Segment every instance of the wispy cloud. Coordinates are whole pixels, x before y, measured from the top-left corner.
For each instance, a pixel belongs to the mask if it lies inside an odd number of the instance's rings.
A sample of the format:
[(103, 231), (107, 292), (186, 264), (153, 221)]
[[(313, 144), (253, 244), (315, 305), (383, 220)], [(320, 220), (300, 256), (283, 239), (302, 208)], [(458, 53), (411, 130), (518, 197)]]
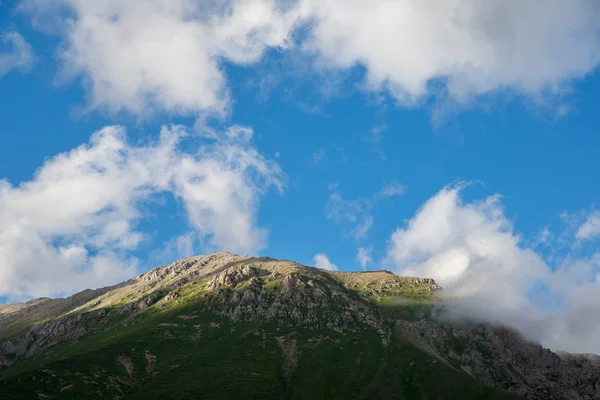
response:
[(360, 248), (359, 248), (357, 253), (357, 257), (356, 257), (363, 270), (364, 270), (373, 262), (372, 251), (373, 251), (371, 247), (366, 248), (362, 247)]
[(317, 166), (321, 164), (326, 160), (327, 156), (327, 154), (326, 149), (322, 148), (315, 150), (312, 155), (311, 164), (313, 166)]
[(4, 45), (5, 49), (0, 48), (0, 79), (11, 70), (15, 69), (21, 72), (28, 72), (34, 63), (35, 62), (35, 58), (33, 50), (30, 44), (17, 32), (13, 31), (0, 35), (0, 43)]
[(360, 200), (348, 200), (344, 199), (341, 193), (335, 185), (330, 187), (330, 194), (325, 209), (327, 218), (339, 223), (340, 222), (356, 222), (359, 215), (363, 212), (364, 206)]
[(382, 135), (384, 131), (388, 129), (388, 126), (384, 123), (374, 127), (365, 135), (364, 139), (365, 141), (377, 144), (381, 143), (383, 139)]
[(348, 233), (358, 241), (367, 237), (369, 231), (372, 227), (374, 222), (374, 217), (370, 214), (372, 209), (376, 206), (378, 202), (386, 198), (403, 195), (405, 191), (405, 187), (397, 182), (391, 182), (383, 187), (380, 191), (368, 197), (350, 200), (345, 199), (337, 185), (330, 185), (329, 189), (330, 193), (325, 208), (326, 217), (334, 222), (351, 226)]
[(536, 248), (534, 247), (545, 246), (550, 245), (553, 237), (553, 235), (549, 227), (548, 226), (544, 226), (536, 232), (532, 242), (531, 247)]
[(595, 211), (589, 214), (584, 222), (579, 228), (576, 233), (576, 238), (583, 241), (594, 239), (600, 236), (600, 211)]
[(369, 230), (370, 230), (373, 224), (373, 217), (369, 215), (367, 215), (361, 223), (354, 229), (353, 229), (352, 233), (355, 239), (358, 240), (366, 238)]
[(398, 182), (390, 182), (390, 183), (384, 186), (380, 192), (380, 195), (385, 197), (389, 197), (400, 196), (404, 194), (405, 194), (406, 189), (404, 185), (403, 185)]

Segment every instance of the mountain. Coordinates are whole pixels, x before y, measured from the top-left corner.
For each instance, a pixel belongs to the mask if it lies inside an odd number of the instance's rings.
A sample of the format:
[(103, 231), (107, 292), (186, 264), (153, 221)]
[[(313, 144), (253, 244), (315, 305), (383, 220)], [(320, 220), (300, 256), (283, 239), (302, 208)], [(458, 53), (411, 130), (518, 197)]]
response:
[(25, 303), (0, 306), (0, 394), (2, 399), (409, 399), (600, 399), (600, 357), (558, 354), (526, 341), (514, 330), (471, 321), (449, 322), (440, 317), (449, 300), (440, 299), (440, 288), (432, 279), (399, 277), (387, 271), (365, 272), (331, 272), (286, 261), (220, 253), (188, 258), (152, 270), (116, 286), (85, 291), (65, 299), (38, 299)]

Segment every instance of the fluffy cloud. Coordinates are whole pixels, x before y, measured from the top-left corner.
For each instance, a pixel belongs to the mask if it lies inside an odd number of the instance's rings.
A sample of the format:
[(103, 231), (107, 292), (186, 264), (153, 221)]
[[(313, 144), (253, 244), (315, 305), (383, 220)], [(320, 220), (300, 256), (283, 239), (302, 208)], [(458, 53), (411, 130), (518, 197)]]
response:
[(11, 31), (0, 35), (0, 43), (9, 49), (4, 51), (0, 50), (0, 78), (13, 69), (16, 69), (25, 72), (29, 70), (35, 59), (32, 48), (18, 32)]
[[(97, 287), (122, 280), (136, 273), (136, 261), (130, 255), (146, 237), (136, 229), (137, 223), (144, 218), (144, 204), (159, 196), (170, 194), (179, 200), (186, 210), (189, 224), (207, 249), (226, 249), (243, 253), (256, 251), (265, 245), (267, 231), (256, 226), (256, 215), (260, 196), (270, 186), (281, 187), (282, 173), (278, 165), (265, 159), (247, 143), (252, 131), (242, 127), (234, 127), (225, 133), (221, 141), (206, 143), (193, 152), (183, 151), (178, 144), (187, 134), (182, 127), (163, 128), (158, 142), (143, 146), (133, 146), (127, 143), (124, 130), (115, 126), (104, 128), (93, 135), (90, 142), (46, 161), (32, 180), (15, 186), (4, 180), (0, 181), (0, 296), (19, 298), (66, 293), (92, 286)], [(189, 240), (178, 240), (177, 247), (189, 252)]]
[(597, 306), (600, 302), (600, 253), (588, 258), (579, 258), (570, 254), (552, 268), (532, 249), (524, 247), (520, 237), (514, 233), (512, 223), (505, 217), (498, 195), (465, 204), (460, 197), (461, 187), (450, 187), (444, 189), (428, 201), (406, 225), (392, 233), (386, 261), (401, 275), (431, 277), (443, 286), (447, 295), (460, 297), (459, 308), (452, 312), (464, 316), (477, 317), (493, 322), (515, 326), (528, 336), (541, 341), (546, 346), (566, 351), (600, 353), (600, 343), (597, 339), (600, 332), (600, 313)]
[(583, 77), (600, 63), (600, 6), (596, 0), (492, 0), (405, 0), (232, 0), (216, 3), (199, 0), (96, 0), (22, 0), (21, 7), (47, 28), (53, 28), (65, 39), (60, 54), (66, 76), (81, 76), (88, 85), (91, 106), (142, 113), (154, 107), (176, 113), (223, 112), (229, 101), (221, 61), (244, 65), (258, 63), (266, 49), (282, 48), (316, 58), (317, 69), (343, 70), (362, 65), (366, 72), (366, 89), (387, 90), (403, 105), (415, 105), (432, 94), (440, 95), (440, 87), (451, 99), (463, 102), (475, 96), (509, 88), (531, 96), (557, 92), (572, 79)]
[(581, 77), (596, 67), (600, 61), (600, 4), (594, 0), (538, 0), (534, 1), (498, 0), (489, 1), (477, 0), (411, 0), (407, 1), (377, 0), (367, 2), (356, 0), (304, 0), (303, 4), (305, 13), (315, 19), (307, 46), (333, 68), (349, 68), (356, 65), (364, 66), (367, 73), (367, 86), (374, 89), (387, 88), (402, 104), (413, 105), (432, 92), (432, 79), (444, 81), (449, 96), (456, 100), (463, 101), (474, 95), (485, 94), (499, 89), (512, 88), (524, 94), (535, 95), (554, 89), (571, 79)]
[(319, 253), (314, 256), (313, 261), (315, 265), (315, 267), (331, 271), (337, 271), (338, 267), (330, 261), (326, 254), (322, 253)]
[(363, 270), (367, 268), (367, 266), (371, 264), (373, 261), (372, 253), (372, 249), (371, 247), (367, 248), (362, 247), (358, 249), (357, 258), (357, 259)]
[(507, 306), (516, 307), (526, 300), (524, 295), (535, 282), (546, 278), (548, 271), (542, 259), (532, 251), (520, 248), (518, 237), (514, 235), (509, 221), (505, 218), (499, 203), (499, 198), (494, 196), (471, 204), (462, 204), (459, 197), (459, 188), (451, 188), (443, 190), (427, 202), (405, 228), (396, 230), (392, 236), (389, 258), (403, 275), (429, 276), (434, 277), (449, 291), (458, 295), (479, 295), (492, 296)]
[(272, 1), (256, 0), (227, 1), (218, 3), (189, 0), (133, 0), (129, 1), (103, 0), (96, 1), (78, 0), (23, 0), (21, 8), (32, 15), (37, 26), (63, 35), (64, 42), (59, 53), (65, 78), (82, 77), (88, 87), (91, 107), (142, 114), (154, 109), (183, 114), (192, 114), (204, 111), (221, 113), (227, 108), (228, 100), (225, 77), (220, 64), (224, 60), (243, 65), (257, 62), (267, 47), (285, 47), (294, 20)]

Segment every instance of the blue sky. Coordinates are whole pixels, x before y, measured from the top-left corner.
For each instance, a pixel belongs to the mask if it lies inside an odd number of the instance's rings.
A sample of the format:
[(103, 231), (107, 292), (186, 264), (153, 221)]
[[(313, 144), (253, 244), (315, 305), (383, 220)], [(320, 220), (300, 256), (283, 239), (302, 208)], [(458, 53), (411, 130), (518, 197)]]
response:
[[(496, 307), (488, 314), (526, 330), (532, 323), (517, 318), (524, 311), (554, 334), (539, 339), (551, 345), (576, 351), (599, 351), (598, 325), (582, 325), (583, 337), (574, 337), (567, 327), (591, 308), (589, 295), (600, 282), (600, 239), (599, 188), (600, 112), (600, 10), (594, 1), (557, 0), (546, 8), (541, 1), (480, 6), (477, 1), (449, 2), (445, 12), (432, 3), (377, 1), (352, 8), (345, 2), (301, 0), (281, 9), (278, 2), (232, 0), (230, 10), (199, 6), (202, 1), (98, 2), (26, 0), (0, 3), (0, 178), (5, 179), (0, 188), (0, 299), (14, 301), (40, 296), (67, 295), (80, 289), (114, 283), (180, 257), (221, 250), (290, 259), (310, 265), (343, 270), (388, 269), (400, 274), (432, 276), (450, 292)], [(161, 131), (178, 145), (159, 141)]]

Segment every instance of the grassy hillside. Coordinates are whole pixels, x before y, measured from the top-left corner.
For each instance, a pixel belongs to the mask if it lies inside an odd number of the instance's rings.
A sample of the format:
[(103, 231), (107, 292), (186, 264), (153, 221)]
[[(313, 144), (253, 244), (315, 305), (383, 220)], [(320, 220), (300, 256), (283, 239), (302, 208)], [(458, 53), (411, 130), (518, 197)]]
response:
[(200, 311), (199, 303), (181, 302), (168, 309), (152, 308), (137, 316), (134, 324), (84, 336), (75, 342), (67, 341), (54, 346), (0, 373), (0, 387), (4, 398), (9, 399), (224, 399), (373, 399), (382, 398), (416, 399), (513, 398), (485, 387), (467, 374), (460, 373), (393, 334), (387, 346), (382, 343), (381, 335), (374, 331), (347, 333), (329, 330), (287, 327), (261, 322), (235, 322), (217, 315)]
[(69, 299), (45, 300), (3, 307), (0, 311), (0, 386), (1, 399), (437, 399), (472, 399), (561, 398), (561, 394), (576, 390), (593, 394), (599, 372), (579, 360), (567, 365), (558, 356), (536, 345), (523, 342), (518, 335), (487, 326), (460, 327), (436, 322), (439, 287), (430, 279), (398, 277), (386, 271), (362, 273), (330, 272), (286, 261), (235, 256), (226, 252), (182, 260), (156, 269), (114, 287), (77, 295)]

